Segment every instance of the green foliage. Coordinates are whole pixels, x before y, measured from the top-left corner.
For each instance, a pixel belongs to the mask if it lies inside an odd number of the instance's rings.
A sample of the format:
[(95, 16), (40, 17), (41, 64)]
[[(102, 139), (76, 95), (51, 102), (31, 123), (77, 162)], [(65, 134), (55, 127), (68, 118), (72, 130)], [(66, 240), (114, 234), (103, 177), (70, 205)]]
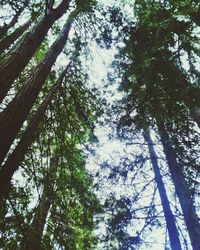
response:
[(94, 8), (96, 6), (97, 2), (96, 0), (76, 0), (76, 4), (79, 10), (84, 13), (85, 12), (91, 12)]
[[(190, 108), (199, 104), (199, 90), (194, 85), (195, 83), (191, 84), (188, 72), (184, 69), (181, 54), (189, 54), (188, 48), (194, 48), (195, 40), (192, 34), (193, 26), (186, 20), (179, 20), (172, 10), (160, 5), (158, 2), (152, 3), (150, 1), (136, 2), (135, 11), (137, 20), (137, 24), (130, 29), (129, 38), (125, 40), (125, 47), (121, 52), (125, 59), (125, 65), (121, 65), (125, 70), (123, 85), (124, 90), (128, 92), (133, 103), (132, 104), (143, 119), (147, 119), (150, 113), (155, 117), (159, 118), (159, 113), (167, 119), (178, 119), (183, 121), (186, 118), (178, 116), (184, 114), (187, 109), (186, 105)], [(187, 38), (190, 37), (190, 42)], [(186, 48), (186, 43), (189, 43)]]
[[(21, 169), (17, 174), (22, 181), (18, 181), (14, 178), (12, 191), (6, 205), (3, 217), (3, 223), (1, 223), (0, 247), (7, 249), (27, 249), (27, 246), (31, 240), (37, 241), (38, 234), (42, 233), (40, 243), (42, 249), (57, 249), (58, 246), (64, 249), (78, 250), (93, 249), (97, 242), (97, 239), (93, 231), (95, 225), (93, 219), (95, 215), (100, 209), (100, 204), (93, 192), (92, 180), (87, 173), (85, 169), (85, 158), (80, 148), (93, 137), (94, 124), (97, 118), (97, 97), (86, 87), (88, 78), (81, 64), (81, 57), (84, 53), (83, 49), (84, 43), (80, 41), (74, 36), (68, 45), (65, 51), (66, 61), (70, 60), (70, 65), (58, 90), (54, 95), (46, 113), (35, 133), (36, 140), (31, 146), (25, 156), (24, 160), (21, 164)], [(19, 91), (24, 87), (24, 82), (29, 76), (32, 67), (40, 61), (48, 50), (50, 40), (46, 39), (37, 50), (34, 56), (24, 72), (19, 76), (13, 89), (14, 94)], [(27, 123), (30, 123), (30, 119), (38, 109), (41, 103), (49, 93), (63, 69), (56, 67), (50, 73), (41, 93), (38, 98), (28, 119)], [(26, 123), (18, 136), (19, 140), (26, 127)], [(86, 6), (92, 8), (91, 3)], [(38, 223), (36, 228), (34, 223)]]

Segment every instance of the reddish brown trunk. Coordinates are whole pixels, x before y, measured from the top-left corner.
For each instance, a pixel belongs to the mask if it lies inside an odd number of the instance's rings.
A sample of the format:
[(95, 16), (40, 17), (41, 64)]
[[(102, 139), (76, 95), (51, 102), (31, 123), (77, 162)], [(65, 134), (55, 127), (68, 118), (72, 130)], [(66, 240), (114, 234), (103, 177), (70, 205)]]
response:
[(198, 217), (194, 206), (192, 196), (193, 198), (192, 192), (188, 186), (182, 171), (182, 166), (179, 165), (176, 154), (172, 146), (171, 147), (170, 139), (165, 129), (165, 126), (161, 123), (160, 122), (159, 128), (159, 132), (164, 151), (169, 167), (171, 175), (175, 188), (176, 193), (179, 199), (179, 200), (182, 210), (184, 218), (190, 238), (192, 246), (194, 250), (199, 250), (200, 242), (200, 226)]
[(47, 77), (50, 72), (52, 67), (58, 56), (64, 47), (67, 40), (70, 29), (73, 21), (75, 10), (69, 17), (58, 39), (54, 43), (44, 57), (44, 59), (38, 64), (30, 75), (30, 77), (21, 91), (9, 104), (7, 108), (1, 113), (0, 118), (0, 139), (1, 143), (0, 148), (0, 162), (2, 162), (6, 155), (9, 150), (12, 143), (16, 137), (20, 129), (27, 117), (30, 111), (33, 106), (38, 95)]
[(1, 54), (13, 44), (17, 39), (21, 37), (21, 36), (28, 28), (31, 24), (31, 20), (30, 20), (24, 24), (16, 29), (14, 32), (4, 38), (4, 39), (0, 41), (0, 54)]
[(8, 54), (0, 65), (0, 89), (1, 87), (0, 96), (0, 103), (1, 103), (11, 86), (14, 81), (19, 75), (26, 66), (33, 55), (44, 39), (48, 31), (52, 26), (54, 22), (62, 16), (67, 10), (69, 6), (69, 0), (63, 0), (61, 4), (57, 8), (53, 10), (43, 17), (41, 21), (36, 26), (21, 42), (19, 46), (15, 50)]
[(170, 241), (171, 249), (174, 250), (181, 250), (181, 243), (179, 238), (179, 234), (177, 229), (175, 219), (170, 207), (170, 205), (164, 183), (163, 182), (161, 173), (158, 165), (157, 156), (153, 146), (153, 143), (151, 139), (150, 135), (148, 131), (144, 131), (144, 137), (147, 142), (152, 165), (155, 176), (155, 181), (156, 181), (160, 197), (166, 223)]
[(1, 167), (0, 172), (0, 200), (7, 196), (9, 190), (10, 184), (11, 179), (15, 171), (18, 169), (19, 165), (23, 159), (26, 152), (29, 146), (30, 146), (34, 139), (36, 130), (44, 115), (44, 114), (54, 95), (60, 87), (70, 64), (69, 64), (62, 73), (48, 95), (42, 103), (39, 108), (35, 115), (31, 119), (27, 128), (23, 134), (18, 144), (14, 150), (8, 158), (3, 166)]

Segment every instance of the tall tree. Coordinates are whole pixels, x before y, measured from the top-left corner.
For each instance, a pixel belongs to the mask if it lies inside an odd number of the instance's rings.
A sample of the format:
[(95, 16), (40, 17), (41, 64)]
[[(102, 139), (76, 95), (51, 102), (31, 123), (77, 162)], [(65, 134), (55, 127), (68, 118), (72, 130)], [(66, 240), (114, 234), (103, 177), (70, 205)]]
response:
[(144, 86), (143, 91), (148, 95), (152, 93), (153, 97), (159, 93), (159, 95), (163, 95), (167, 94), (174, 101), (185, 104), (190, 111), (192, 118), (196, 121), (199, 127), (199, 94), (198, 79), (199, 75), (197, 70), (195, 70), (194, 61), (190, 60), (190, 66), (193, 73), (192, 75), (184, 69), (181, 53), (185, 53), (185, 56), (190, 55), (195, 52), (195, 44), (196, 38), (193, 34), (193, 26), (187, 20), (181, 20), (181, 22), (170, 7), (166, 7), (159, 2), (151, 3), (151, 1), (136, 1), (135, 6), (135, 12), (137, 20), (137, 24), (130, 29), (129, 38), (125, 38), (126, 47), (124, 50), (126, 54), (125, 65), (128, 60), (133, 60), (127, 63), (128, 67), (126, 73), (125, 88), (129, 88), (129, 82), (133, 82), (135, 75), (137, 78), (138, 86)]
[(178, 231), (176, 224), (175, 218), (171, 210), (170, 205), (169, 199), (168, 199), (164, 183), (163, 182), (162, 177), (158, 163), (156, 153), (153, 146), (153, 142), (148, 131), (144, 131), (144, 137), (147, 142), (151, 159), (153, 169), (155, 176), (155, 178), (158, 188), (165, 218), (167, 226), (167, 228), (170, 240), (171, 249), (178, 250), (178, 249), (182, 249)]
[[(24, 161), (20, 163), (20, 169), (23, 173), (23, 177), (27, 185), (16, 192), (17, 186), (14, 179), (15, 186), (11, 186), (10, 194), (6, 196), (7, 213), (2, 219), (5, 225), (0, 243), (3, 248), (30, 249), (51, 249), (57, 246), (68, 249), (90, 249), (96, 244), (96, 238), (92, 231), (94, 226), (93, 220), (93, 216), (98, 209), (98, 202), (91, 190), (91, 181), (84, 168), (85, 163), (84, 158), (78, 148), (82, 142), (87, 141), (90, 133), (90, 126), (89, 121), (95, 119), (90, 117), (94, 111), (92, 107), (92, 102), (93, 98), (89, 94), (84, 85), (85, 77), (81, 71), (78, 61), (78, 47), (72, 59), (72, 62), (65, 69), (56, 83), (51, 89), (47, 91), (47, 96), (39, 107), (40, 112), (36, 112), (30, 120), (28, 128), (22, 137), (24, 145), (21, 144), (22, 153), (18, 148), (18, 152), (22, 158), (28, 146), (33, 140), (31, 134), (35, 133), (35, 137), (39, 137), (26, 153)], [(33, 203), (38, 198), (33, 195), (38, 192), (42, 194), (39, 196), (38, 203), (33, 207)], [(13, 242), (9, 242), (13, 232), (18, 236)], [(6, 218), (10, 212), (12, 224), (8, 224)], [(41, 119), (46, 109), (45, 119), (41, 125)], [(50, 160), (54, 156), (59, 156), (59, 160)], [(16, 222), (17, 218), (20, 218), (21, 227)], [(8, 200), (14, 201), (11, 208)], [(19, 158), (15, 153), (15, 156), (19, 165)], [(18, 216), (13, 215), (13, 208)], [(23, 199), (27, 201), (23, 207)], [(53, 171), (51, 166), (56, 167)], [(62, 80), (66, 74), (65, 81)], [(37, 127), (39, 122), (41, 127)], [(49, 159), (52, 164), (48, 164)], [(19, 195), (20, 191), (23, 198)], [(51, 100), (51, 107), (49, 104)]]
[[(33, 106), (38, 95), (46, 79), (50, 72), (50, 71), (58, 56), (63, 49), (68, 38), (69, 32), (71, 28), (72, 23), (77, 14), (78, 14), (76, 9), (68, 18), (66, 23), (58, 38), (51, 47), (44, 57), (32, 71), (29, 78), (27, 80), (24, 87), (18, 94), (9, 104), (0, 115), (0, 125), (2, 133), (1, 140), (5, 142), (4, 146), (0, 150), (1, 154), (0, 161), (2, 162), (10, 147), (13, 141), (16, 137), (23, 123), (27, 117), (30, 111)], [(19, 113), (17, 117), (13, 114)], [(15, 126), (13, 130), (13, 123)]]
[[(68, 0), (63, 0), (56, 9), (51, 9), (48, 13), (43, 16), (35, 26), (23, 39), (17, 47), (12, 51), (8, 53), (0, 64), (0, 69), (1, 75), (0, 80), (1, 88), (0, 101), (1, 103), (14, 81), (19, 75), (26, 66), (29, 61), (32, 57), (42, 42), (55, 21), (57, 20), (68, 10), (70, 1)], [(15, 67), (17, 63), (18, 67)]]
[[(160, 135), (170, 172), (182, 209), (185, 222), (191, 241), (192, 247), (198, 250), (199, 226), (198, 218), (192, 198), (192, 192), (186, 180), (186, 176), (184, 170), (184, 162), (180, 165), (177, 157), (177, 153), (174, 149), (175, 145), (169, 141), (169, 129), (165, 128), (166, 124), (171, 124), (174, 130), (174, 137), (179, 130), (184, 131), (186, 139), (187, 131), (191, 131), (192, 124), (188, 114), (198, 123), (199, 95), (199, 90), (198, 83), (199, 75), (194, 65), (194, 61), (190, 61), (189, 71), (185, 69), (182, 61), (181, 52), (185, 53), (194, 52), (194, 47), (195, 40), (193, 36), (193, 26), (186, 20), (180, 20), (170, 6), (160, 1), (136, 1), (134, 5), (135, 11), (136, 22), (130, 24), (129, 31), (129, 37), (125, 36), (125, 46), (120, 49), (122, 60), (118, 57), (115, 59), (121, 62), (120, 67), (120, 75), (123, 71), (122, 88), (127, 93), (126, 100), (126, 113), (124, 123), (130, 124), (133, 122), (140, 128), (150, 125), (154, 127), (158, 126)], [(190, 220), (193, 223), (188, 223), (188, 216), (189, 206), (192, 211)], [(186, 38), (191, 36), (191, 42)]]
[(173, 148), (170, 142), (170, 139), (163, 124), (161, 122), (159, 125), (159, 131), (163, 147), (166, 157), (170, 171), (173, 182), (175, 187), (176, 193), (179, 199), (183, 214), (190, 238), (193, 249), (196, 250), (199, 248), (200, 243), (199, 238), (200, 240), (200, 225), (198, 217), (193, 202), (193, 193), (191, 189), (189, 187), (185, 179), (183, 172), (182, 166), (177, 162), (177, 158), (176, 153)]
[(54, 96), (61, 86), (64, 78), (66, 74), (69, 69), (70, 65), (67, 65), (66, 67), (61, 74), (55, 84), (51, 89), (48, 95), (43, 101), (38, 109), (29, 122), (29, 125), (24, 132), (21, 138), (13, 152), (11, 153), (6, 161), (2, 166), (0, 170), (0, 180), (1, 178), (0, 185), (0, 198), (1, 200), (5, 198), (6, 197), (9, 190), (10, 182), (13, 175), (16, 170), (18, 169), (19, 165), (23, 159), (25, 154), (26, 153), (28, 148), (31, 144), (33, 141), (36, 134), (37, 128), (38, 126), (41, 122), (46, 111)]

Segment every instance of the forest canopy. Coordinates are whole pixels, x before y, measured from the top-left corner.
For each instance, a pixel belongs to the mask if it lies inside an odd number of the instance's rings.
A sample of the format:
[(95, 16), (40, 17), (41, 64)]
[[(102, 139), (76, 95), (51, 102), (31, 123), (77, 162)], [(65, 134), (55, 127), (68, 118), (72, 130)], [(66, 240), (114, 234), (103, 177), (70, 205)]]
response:
[(196, 0), (119, 0), (115, 1), (93, 0), (0, 0), (0, 245), (1, 249), (47, 250), (54, 249), (84, 250), (88, 249), (129, 250), (167, 249), (178, 250), (200, 250), (200, 161), (200, 73), (199, 69), (200, 57), (200, 3)]

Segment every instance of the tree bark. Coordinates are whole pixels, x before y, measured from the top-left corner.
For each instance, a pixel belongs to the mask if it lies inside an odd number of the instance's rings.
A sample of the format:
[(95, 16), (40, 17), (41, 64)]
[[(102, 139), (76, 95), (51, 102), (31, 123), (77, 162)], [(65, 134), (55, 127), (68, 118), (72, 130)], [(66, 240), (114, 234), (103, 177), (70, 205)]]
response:
[(60, 87), (67, 72), (70, 66), (70, 64), (68, 64), (50, 91), (48, 95), (41, 104), (38, 110), (31, 119), (27, 128), (23, 134), (18, 144), (1, 168), (0, 171), (0, 201), (1, 201), (7, 197), (10, 187), (10, 185), (11, 179), (16, 170), (18, 169), (19, 165), (22, 161), (26, 152), (27, 152), (28, 148), (32, 143), (34, 141), (35, 135), (36, 130), (41, 121), (48, 106), (52, 100), (54, 96)]
[(193, 249), (194, 250), (199, 250), (200, 242), (200, 226), (198, 217), (192, 200), (193, 194), (188, 185), (183, 174), (181, 167), (178, 162), (177, 159), (176, 153), (174, 149), (171, 145), (169, 136), (167, 132), (163, 123), (159, 123), (158, 126), (160, 136), (167, 162), (169, 166), (170, 171), (172, 180), (174, 184), (176, 193), (179, 199), (179, 200), (183, 214), (184, 219), (186, 224), (189, 235)]
[(0, 54), (1, 54), (13, 44), (17, 39), (21, 37), (21, 36), (28, 28), (31, 24), (31, 20), (29, 20), (29, 21), (17, 28), (14, 32), (7, 36), (2, 40), (0, 42)]
[(1, 89), (0, 94), (0, 103), (2, 102), (15, 79), (17, 78), (26, 66), (44, 39), (47, 33), (52, 26), (54, 22), (62, 16), (66, 12), (69, 7), (70, 0), (63, 0), (59, 6), (46, 14), (36, 26), (33, 30), (28, 33), (17, 47), (8, 54), (0, 64), (0, 85)]
[(69, 33), (73, 20), (78, 13), (75, 9), (68, 18), (66, 23), (58, 38), (51, 47), (44, 57), (33, 70), (23, 89), (19, 93), (9, 104), (0, 115), (0, 139), (1, 143), (0, 148), (0, 164), (3, 161), (19, 131), (34, 104), (37, 97), (50, 71), (58, 56), (64, 47), (66, 42), (68, 38)]
[(175, 218), (172, 212), (170, 207), (170, 203), (168, 199), (164, 183), (163, 182), (161, 173), (158, 165), (157, 156), (153, 146), (153, 143), (149, 133), (146, 129), (143, 134), (144, 137), (148, 145), (149, 152), (153, 169), (155, 175), (155, 179), (158, 189), (160, 197), (166, 223), (170, 241), (171, 249), (174, 250), (181, 250), (181, 243), (179, 238), (179, 234), (176, 225)]

